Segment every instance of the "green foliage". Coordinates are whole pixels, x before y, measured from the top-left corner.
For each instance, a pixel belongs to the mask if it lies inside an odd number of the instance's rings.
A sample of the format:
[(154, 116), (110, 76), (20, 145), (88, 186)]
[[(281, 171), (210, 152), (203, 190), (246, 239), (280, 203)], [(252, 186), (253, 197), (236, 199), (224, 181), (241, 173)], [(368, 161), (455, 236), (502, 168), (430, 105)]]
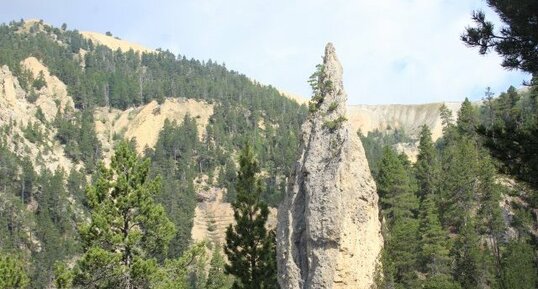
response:
[(457, 138), (457, 129), (454, 123), (452, 112), (445, 104), (442, 104), (442, 105), (439, 110), (440, 112), (440, 116), (443, 128), (443, 136), (441, 145), (446, 145), (448, 144), (456, 138)]
[(35, 89), (29, 85), (33, 78), (33, 75), (31, 71), (22, 67), (23, 66), (19, 63), (16, 67), (14, 72), (16, 73), (17, 77), (18, 80), (21, 87), (22, 88), (27, 91), (31, 91), (35, 92)]
[(22, 170), (21, 175), (19, 175), (20, 181), (20, 188), (19, 190), (22, 204), (29, 202), (35, 197), (35, 192), (34, 187), (38, 187), (37, 182), (37, 175), (34, 170), (33, 164), (28, 156), (27, 156), (18, 164)]
[(34, 79), (32, 83), (32, 87), (38, 90), (38, 91), (42, 89), (44, 87), (46, 87), (46, 82), (45, 80), (43, 71), (40, 71), (37, 78)]
[[(69, 173), (66, 185), (56, 199), (48, 192), (41, 192), (40, 188), (47, 187), (45, 179), (54, 175), (35, 173), (31, 163), (11, 154), (0, 145), (0, 246), (7, 249), (24, 248), (25, 258), (34, 253), (34, 265), (29, 268), (33, 287), (40, 288), (49, 286), (54, 262), (68, 260), (80, 252), (80, 240), (72, 230), (62, 229), (84, 221), (90, 206), (82, 192), (86, 182), (86, 174), (96, 173), (90, 182), (95, 182), (99, 173), (96, 169), (102, 150), (95, 133), (94, 109), (99, 106), (124, 109), (145, 104), (155, 100), (162, 103), (166, 97), (187, 98), (212, 104), (214, 109), (201, 141), (193, 128), (198, 117), (194, 115), (184, 122), (181, 129), (171, 129), (171, 124), (160, 136), (155, 150), (147, 150), (151, 161), (151, 176), (163, 175), (163, 189), (154, 199), (162, 204), (177, 229), (168, 250), (154, 256), (158, 263), (167, 258), (178, 258), (189, 246), (195, 202), (193, 179), (205, 175), (209, 177), (209, 185), (228, 189), (227, 201), (235, 201), (236, 166), (230, 157), (240, 150), (246, 140), (251, 140), (253, 149), (258, 156), (260, 167), (266, 173), (260, 179), (264, 189), (260, 198), (273, 206), (277, 206), (285, 192), (287, 175), (291, 172), (299, 143), (299, 128), (306, 116), (307, 108), (281, 95), (275, 88), (254, 83), (247, 77), (211, 60), (204, 62), (160, 50), (151, 54), (115, 51), (87, 40), (77, 31), (56, 28), (43, 24), (32, 27), (30, 33), (19, 33), (23, 22), (13, 22), (8, 25), (0, 25), (0, 65), (7, 65), (25, 90), (29, 101), (36, 101), (45, 75), (35, 77), (19, 64), (29, 56), (37, 57), (54, 75), (67, 85), (68, 93), (74, 98), (75, 110), (66, 109), (58, 112), (56, 119), (49, 124), (36, 112), (42, 123), (57, 131), (55, 137), (78, 169)], [(14, 124), (8, 123), (1, 128), (3, 133), (9, 133)], [(78, 55), (81, 48), (86, 51), (83, 63)], [(43, 247), (41, 254), (33, 241), (38, 240)], [(0, 143), (7, 142), (11, 136), (3, 135)], [(60, 223), (51, 220), (61, 214)], [(43, 168), (42, 160), (36, 159), (36, 164)], [(54, 198), (61, 206), (48, 202)], [(168, 139), (166, 134), (174, 135)]]
[(39, 252), (34, 253), (32, 257), (33, 272), (32, 277), (32, 285), (39, 284), (47, 284), (53, 274), (55, 261), (63, 260), (79, 252), (80, 245), (74, 222), (76, 218), (68, 200), (68, 196), (64, 186), (64, 173), (61, 169), (53, 173), (46, 171), (39, 176), (39, 191), (35, 197), (35, 201), (40, 205), (36, 215), (37, 230), (36, 237), (41, 241), (44, 248)]
[(66, 110), (62, 112), (58, 112), (53, 124), (57, 129), (56, 139), (58, 139), (65, 147), (66, 155), (76, 162), (81, 161), (85, 164), (85, 168), (87, 173), (93, 172), (101, 155), (101, 149), (99, 140), (97, 139), (93, 116), (90, 111), (84, 111), (80, 113)]
[(382, 213), (386, 222), (386, 231), (384, 232), (385, 244), (384, 253), (382, 258), (385, 277), (388, 283), (395, 283), (390, 286), (396, 285), (410, 287), (416, 279), (416, 272), (417, 259), (416, 252), (418, 248), (418, 235), (419, 223), (415, 216), (419, 203), (417, 196), (415, 194), (416, 186), (410, 173), (411, 169), (406, 160), (399, 156), (390, 147), (385, 147), (382, 158), (379, 165), (379, 173), (377, 178), (378, 188)]
[(408, 287), (412, 286), (416, 280), (416, 267), (417, 259), (416, 252), (418, 248), (418, 223), (416, 219), (408, 217), (402, 217), (393, 221), (392, 225), (388, 225), (389, 234), (385, 234), (385, 249), (387, 256), (382, 262), (387, 265), (385, 273), (388, 279), (393, 279), (395, 283)]
[(437, 193), (440, 174), (439, 168), (440, 169), (434, 145), (431, 136), (431, 131), (425, 124), (421, 129), (419, 140), (417, 160), (414, 166), (417, 182), (418, 182), (419, 190), (418, 194), (422, 198), (430, 194)]
[(57, 262), (55, 265), (54, 270), (54, 275), (55, 277), (54, 284), (56, 288), (63, 289), (71, 288), (71, 285), (73, 281), (73, 274), (72, 270), (69, 270), (69, 269), (65, 263), (61, 262)]
[(33, 143), (39, 143), (43, 142), (44, 136), (44, 134), (39, 125), (40, 124), (29, 122), (25, 128), (23, 130), (24, 137), (29, 141)]
[(443, 152), (442, 170), (444, 173), (443, 181), (440, 186), (440, 193), (441, 199), (440, 203), (442, 220), (445, 226), (452, 226), (457, 229), (462, 225), (464, 216), (461, 212), (468, 212), (476, 205), (477, 199), (475, 191), (479, 181), (478, 174), (479, 164), (479, 155), (475, 143), (467, 138), (463, 138), (456, 142), (452, 142)]
[(507, 246), (506, 251), (503, 255), (502, 260), (502, 269), (503, 267), (502, 276), (503, 288), (513, 288), (530, 289), (538, 287), (538, 272), (536, 262), (536, 256), (532, 246), (523, 241), (511, 241)]
[(324, 67), (322, 64), (318, 64), (315, 71), (309, 78), (308, 82), (312, 88), (312, 92), (313, 96), (309, 103), (309, 111), (312, 113), (317, 111), (321, 105), (323, 101), (322, 87), (323, 83), (324, 71)]
[(241, 153), (239, 160), (240, 167), (238, 173), (236, 185), (237, 199), (232, 204), (236, 223), (228, 227), (226, 231), (226, 243), (224, 247), (224, 251), (228, 258), (229, 262), (225, 267), (226, 272), (236, 277), (232, 288), (278, 288), (276, 277), (276, 240), (274, 231), (267, 231), (266, 224), (269, 212), (267, 205), (259, 200), (262, 189), (257, 175), (260, 170), (251, 147), (248, 143)]
[(155, 200), (162, 204), (171, 220), (177, 229), (166, 256), (172, 258), (177, 258), (181, 255), (183, 251), (189, 247), (192, 225), (192, 221), (194, 217), (194, 209), (196, 205), (195, 193), (193, 183), (201, 155), (200, 149), (201, 145), (198, 139), (198, 133), (195, 120), (186, 114), (181, 126), (166, 120), (163, 128), (160, 133), (155, 149), (147, 152), (147, 156), (151, 156), (152, 164), (151, 174), (155, 176), (160, 175), (163, 180), (163, 189), (159, 194), (155, 196)]
[(486, 97), (486, 110), (487, 121), (483, 122), (480, 132), (486, 138), (486, 144), (492, 151), (493, 155), (502, 161), (504, 170), (532, 184), (535, 188), (538, 187), (538, 155), (536, 143), (538, 142), (538, 119), (536, 115), (538, 104), (536, 83), (538, 75), (538, 61), (535, 56), (538, 43), (538, 36), (535, 32), (538, 24), (534, 20), (537, 16), (538, 4), (531, 0), (519, 0), (515, 1), (499, 0), (487, 0), (488, 5), (498, 14), (502, 22), (503, 26), (496, 31), (494, 24), (486, 19), (484, 12), (474, 10), (472, 18), (476, 25), (475, 27), (468, 27), (461, 38), (466, 44), (472, 47), (478, 47), (481, 54), (487, 54), (492, 48), (503, 57), (503, 66), (512, 69), (518, 69), (532, 74), (533, 78), (532, 82), (534, 86), (530, 90), (531, 96), (524, 101), (520, 101), (517, 91), (512, 87), (507, 92), (494, 101), (488, 91)]
[(201, 288), (193, 286), (191, 277), (195, 274), (199, 274), (198, 268), (206, 262), (206, 243), (198, 243), (189, 247), (179, 259), (166, 260), (163, 266), (159, 267), (152, 280), (150, 288), (163, 289), (182, 289)]
[(487, 54), (492, 48), (504, 58), (502, 65), (509, 69), (519, 69), (534, 74), (538, 73), (538, 61), (535, 56), (538, 45), (538, 36), (536, 32), (538, 28), (538, 24), (535, 20), (538, 15), (538, 2), (531, 0), (488, 0), (487, 3), (498, 15), (503, 23), (502, 27), (496, 31), (493, 22), (487, 20), (484, 11), (473, 11), (472, 19), (475, 23), (476, 27), (467, 27), (465, 33), (460, 37), (467, 45), (479, 48), (480, 54)]
[(26, 273), (26, 270), (23, 264), (22, 260), (10, 254), (0, 253), (0, 288), (3, 289), (28, 288), (27, 287), (29, 283), (29, 279)]
[(91, 222), (80, 227), (80, 232), (84, 247), (84, 253), (75, 266), (73, 282), (75, 286), (102, 288), (111, 288), (119, 286), (126, 288), (150, 288), (152, 277), (157, 270), (155, 257), (167, 250), (168, 244), (175, 231), (173, 224), (169, 221), (162, 206), (155, 203), (153, 199), (159, 192), (161, 188), (159, 179), (148, 179), (149, 160), (141, 161), (137, 158), (136, 153), (123, 141), (117, 147), (109, 168), (100, 167), (99, 176), (94, 185), (87, 188), (87, 197), (89, 206), (91, 210)]
[(70, 196), (72, 196), (76, 201), (80, 203), (84, 203), (85, 201), (85, 196), (84, 191), (86, 186), (86, 182), (87, 182), (84, 174), (74, 168), (73, 168), (69, 174), (67, 180), (66, 188)]
[(492, 276), (491, 256), (486, 249), (481, 248), (479, 241), (479, 235), (477, 234), (475, 226), (471, 218), (468, 217), (466, 221), (462, 226), (461, 231), (454, 245), (452, 254), (454, 259), (454, 269), (453, 273), (454, 279), (458, 281), (461, 284), (462, 288), (489, 288), (496, 285), (494, 276)]
[(456, 124), (460, 133), (471, 137), (475, 137), (477, 128), (479, 123), (478, 118), (478, 114), (477, 110), (473, 107), (472, 103), (466, 97), (458, 113), (458, 118)]
[(31, 103), (35, 103), (39, 96), (37, 92), (32, 88), (28, 91), (28, 92), (26, 96), (27, 101)]
[[(197, 164), (199, 173), (209, 175), (215, 173), (217, 168), (225, 165), (231, 155), (239, 151), (245, 141), (250, 140), (259, 159), (262, 170), (276, 174), (262, 180), (266, 188), (262, 197), (270, 205), (277, 206), (285, 190), (285, 176), (290, 174), (299, 144), (299, 128), (306, 116), (307, 108), (281, 95), (275, 88), (254, 83), (247, 77), (211, 60), (204, 62), (160, 50), (156, 53), (141, 53), (115, 51), (87, 40), (77, 31), (65, 31), (46, 25), (35, 29), (34, 33), (17, 33), (23, 23), (15, 22), (9, 25), (0, 25), (0, 65), (7, 64), (18, 78), (23, 78), (29, 74), (18, 64), (28, 56), (37, 56), (50, 71), (67, 85), (69, 95), (73, 96), (75, 106), (81, 114), (62, 111), (60, 115), (61, 122), (54, 122), (58, 132), (57, 138), (64, 145), (68, 156), (76, 162), (84, 163), (88, 173), (92, 173), (100, 156), (101, 149), (91, 127), (82, 127), (83, 123), (93, 115), (93, 109), (97, 106), (124, 109), (145, 104), (155, 100), (162, 103), (166, 97), (187, 98), (214, 104), (214, 112), (211, 116), (204, 137)], [(86, 50), (83, 68), (77, 54), (80, 49)], [(216, 186), (227, 187), (232, 179), (225, 179), (223, 183), (217, 181)], [(84, 119), (81, 115), (85, 113), (89, 116)], [(233, 194), (226, 199), (233, 201)], [(259, 127), (260, 122), (264, 124), (265, 128)]]
[(450, 260), (449, 256), (450, 248), (449, 244), (448, 233), (442, 226), (440, 221), (434, 194), (429, 194), (422, 200), (420, 208), (420, 221), (419, 234), (420, 238), (419, 243), (419, 261), (422, 272), (426, 272), (431, 276), (450, 274)]
[(338, 103), (336, 102), (332, 102), (328, 108), (328, 112), (331, 112), (337, 109), (338, 107)]
[(368, 162), (370, 170), (373, 176), (378, 176), (378, 166), (383, 154), (384, 147), (391, 147), (396, 144), (399, 143), (411, 142), (412, 140), (406, 134), (403, 130), (398, 129), (394, 129), (386, 132), (380, 132), (379, 130), (369, 131), (367, 135), (363, 135), (359, 130), (358, 134), (361, 139), (365, 152)]
[(505, 93), (501, 93), (499, 97), (494, 99), (488, 99), (485, 103), (480, 113), (481, 121), (478, 131), (486, 146), (494, 157), (500, 161), (502, 171), (514, 175), (520, 179), (530, 183), (534, 188), (538, 188), (538, 146), (534, 145), (538, 142), (538, 98), (534, 98), (531, 93), (520, 94), (512, 86)]
[(34, 228), (33, 223), (36, 219), (24, 209), (26, 205), (34, 196), (34, 186), (37, 186), (37, 179), (31, 162), (27, 157), (22, 160), (8, 149), (0, 142), (0, 241), (1, 250), (20, 250), (20, 248), (30, 248), (29, 244), (31, 243), (26, 232), (26, 228)]
[[(312, 113), (317, 112), (319, 108), (320, 108), (324, 101), (324, 96), (333, 92), (334, 89), (333, 84), (327, 77), (324, 70), (325, 68), (323, 64), (318, 64), (315, 71), (309, 78), (308, 82), (311, 86), (313, 95), (309, 103), (309, 111)], [(336, 109), (335, 103), (333, 103), (329, 106), (333, 106), (333, 108), (327, 110), (330, 112)]]
[(461, 289), (462, 287), (449, 276), (445, 275), (437, 275), (435, 276), (427, 279), (421, 282), (420, 283), (420, 288), (429, 289)]
[(225, 266), (226, 262), (220, 252), (220, 251), (217, 245), (213, 250), (213, 251), (208, 272), (208, 276), (206, 285), (206, 289), (227, 289), (231, 288), (233, 283), (233, 279), (229, 275), (225, 274)]
[[(444, 125), (444, 134), (434, 147), (429, 130), (425, 126), (420, 133), (419, 153), (414, 170), (410, 169), (408, 161), (386, 147), (379, 163), (379, 171), (376, 178), (382, 212), (385, 219), (383, 230), (385, 245), (382, 256), (383, 270), (376, 284), (382, 288), (534, 288), (536, 279), (522, 277), (516, 268), (520, 268), (526, 276), (536, 276), (535, 257), (530, 246), (522, 242), (528, 234), (530, 213), (520, 206), (515, 206), (516, 216), (511, 224), (507, 224), (500, 207), (502, 194), (511, 194), (526, 201), (533, 194), (533, 190), (520, 188), (511, 193), (500, 183), (495, 163), (482, 145), (483, 137), (476, 133), (485, 123), (492, 127), (500, 124), (499, 119), (510, 117), (510, 112), (502, 113), (493, 112), (491, 117), (482, 111), (479, 119), (474, 107), (467, 101), (458, 113), (459, 119), (457, 123), (452, 122), (451, 111), (442, 106), (441, 114)], [(363, 137), (366, 150), (380, 145), (384, 138)], [(505, 95), (501, 101), (507, 105), (521, 101), (511, 89), (511, 96)], [(517, 228), (519, 237), (513, 240), (507, 238), (507, 225)], [(416, 208), (414, 192), (420, 197), (420, 207)], [(495, 108), (497, 100), (492, 99), (490, 108)], [(513, 259), (512, 254), (520, 257), (521, 263)], [(413, 177), (417, 180), (418, 190), (414, 185)], [(516, 113), (521, 110), (511, 108), (512, 112)], [(520, 247), (512, 244), (525, 244)]]
[(377, 178), (378, 190), (382, 210), (389, 223), (401, 218), (410, 218), (414, 217), (419, 205), (419, 201), (415, 194), (416, 187), (413, 177), (408, 173), (412, 170), (408, 167), (407, 168), (397, 154), (390, 147), (385, 147), (382, 158), (379, 165), (379, 173)]
[(330, 131), (334, 131), (342, 127), (343, 123), (348, 120), (347, 119), (345, 116), (339, 116), (339, 117), (333, 120), (326, 120), (322, 126)]
[(40, 106), (36, 109), (35, 117), (40, 121), (43, 123), (46, 123), (47, 121), (43, 112)]

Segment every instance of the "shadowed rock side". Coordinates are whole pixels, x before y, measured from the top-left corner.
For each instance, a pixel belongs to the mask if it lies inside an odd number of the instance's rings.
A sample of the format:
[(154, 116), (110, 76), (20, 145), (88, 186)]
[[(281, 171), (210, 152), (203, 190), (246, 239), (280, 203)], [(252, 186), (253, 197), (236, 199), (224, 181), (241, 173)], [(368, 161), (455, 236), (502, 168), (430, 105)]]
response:
[(342, 68), (336, 56), (334, 48), (330, 43), (326, 46), (323, 66), (319, 83), (326, 88), (321, 88), (321, 98), (316, 110), (310, 113), (302, 128), (302, 148), (288, 192), (278, 212), (277, 249), (279, 282), (282, 289), (313, 288), (369, 288), (373, 282), (378, 256), (383, 244), (378, 215), (378, 198), (374, 181), (371, 175), (360, 139), (345, 118), (347, 97), (342, 85)]

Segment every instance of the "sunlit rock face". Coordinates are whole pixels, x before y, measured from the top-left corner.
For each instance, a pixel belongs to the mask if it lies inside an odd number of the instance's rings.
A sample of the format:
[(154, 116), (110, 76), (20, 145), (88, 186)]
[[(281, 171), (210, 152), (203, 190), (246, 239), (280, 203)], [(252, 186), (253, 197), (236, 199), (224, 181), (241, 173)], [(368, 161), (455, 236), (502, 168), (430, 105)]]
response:
[(351, 128), (345, 117), (347, 96), (344, 90), (342, 80), (342, 67), (337, 58), (333, 44), (326, 45), (320, 80), (325, 87), (321, 90), (318, 107), (312, 110), (302, 128), (302, 148), (289, 187), (288, 192), (278, 212), (277, 246), (279, 283), (283, 289), (314, 288), (369, 288), (373, 284), (377, 262), (383, 243), (378, 212), (378, 199), (375, 183), (369, 169), (362, 144), (356, 133)]

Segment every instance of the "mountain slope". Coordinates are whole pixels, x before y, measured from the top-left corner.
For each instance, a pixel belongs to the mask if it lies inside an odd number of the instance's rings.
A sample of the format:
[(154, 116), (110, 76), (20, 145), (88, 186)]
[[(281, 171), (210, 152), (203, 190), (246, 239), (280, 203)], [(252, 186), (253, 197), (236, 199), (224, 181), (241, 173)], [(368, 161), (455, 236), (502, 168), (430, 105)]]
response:
[[(53, 273), (52, 269), (55, 261), (72, 260), (81, 248), (77, 236), (77, 225), (86, 221), (84, 188), (98, 172), (97, 162), (108, 162), (116, 143), (122, 140), (133, 141), (140, 155), (150, 159), (152, 176), (162, 178), (162, 192), (156, 197), (178, 229), (166, 257), (177, 258), (190, 245), (194, 221), (207, 229), (209, 218), (195, 221), (195, 207), (205, 207), (207, 200), (197, 200), (196, 194), (212, 189), (223, 193), (219, 203), (226, 208), (235, 197), (236, 153), (249, 141), (256, 153), (263, 172), (264, 200), (275, 206), (285, 190), (286, 176), (291, 169), (297, 148), (299, 127), (306, 113), (306, 108), (283, 96), (274, 88), (256, 83), (245, 76), (212, 61), (205, 62), (174, 55), (167, 51), (149, 51), (112, 37), (56, 28), (39, 21), (23, 21), (0, 26), (0, 115), (2, 134), (0, 141), (0, 250), (19, 252), (28, 265), (33, 288), (48, 288)], [(212, 237), (203, 232), (200, 238)]]
[[(39, 170), (46, 169), (54, 171), (59, 167), (68, 172), (73, 166), (73, 162), (67, 157), (63, 148), (54, 137), (57, 132), (56, 128), (49, 126), (54, 120), (58, 111), (74, 107), (71, 98), (67, 96), (65, 85), (54, 76), (50, 75), (49, 70), (33, 57), (25, 59), (21, 64), (36, 78), (43, 71), (44, 79), (44, 86), (37, 91), (33, 92), (33, 96), (22, 88), (18, 80), (7, 66), (2, 66), (0, 73), (0, 118), (2, 125), (6, 130), (3, 136), (6, 146), (22, 158), (31, 156), (32, 164)], [(40, 140), (33, 138), (36, 134), (42, 136)], [(38, 98), (29, 102), (29, 97)]]

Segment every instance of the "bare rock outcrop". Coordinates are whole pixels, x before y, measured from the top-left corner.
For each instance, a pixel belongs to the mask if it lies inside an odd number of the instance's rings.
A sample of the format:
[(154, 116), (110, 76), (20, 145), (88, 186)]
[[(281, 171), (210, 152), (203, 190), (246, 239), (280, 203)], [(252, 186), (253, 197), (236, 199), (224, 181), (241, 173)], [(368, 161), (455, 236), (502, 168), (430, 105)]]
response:
[(314, 97), (311, 112), (302, 127), (302, 144), (301, 153), (291, 180), (287, 195), (278, 211), (277, 250), (279, 283), (282, 289), (325, 288), (369, 288), (373, 283), (379, 253), (383, 245), (378, 214), (378, 198), (374, 181), (371, 175), (361, 142), (356, 133), (351, 128), (346, 118), (346, 104), (347, 96), (343, 88), (342, 77), (342, 68), (336, 56), (333, 44), (326, 45), (323, 63), (318, 75), (318, 92)]
[[(67, 95), (67, 91), (64, 84), (55, 76), (50, 74), (47, 67), (34, 57), (29, 57), (21, 62), (21, 67), (30, 72), (34, 79), (42, 75), (46, 84), (40, 89), (35, 91), (37, 98), (34, 102), (28, 100), (28, 92), (21, 85), (18, 78), (12, 73), (8, 66), (0, 66), (0, 125), (3, 129), (6, 148), (20, 157), (29, 156), (36, 170), (40, 171), (45, 168), (51, 171), (61, 168), (68, 173), (75, 164), (67, 157), (64, 148), (54, 136), (57, 132), (55, 127), (50, 124), (54, 119), (58, 110), (73, 109), (73, 102), (71, 97)], [(33, 131), (38, 131), (42, 136), (41, 141), (30, 140), (25, 133), (31, 125)]]

